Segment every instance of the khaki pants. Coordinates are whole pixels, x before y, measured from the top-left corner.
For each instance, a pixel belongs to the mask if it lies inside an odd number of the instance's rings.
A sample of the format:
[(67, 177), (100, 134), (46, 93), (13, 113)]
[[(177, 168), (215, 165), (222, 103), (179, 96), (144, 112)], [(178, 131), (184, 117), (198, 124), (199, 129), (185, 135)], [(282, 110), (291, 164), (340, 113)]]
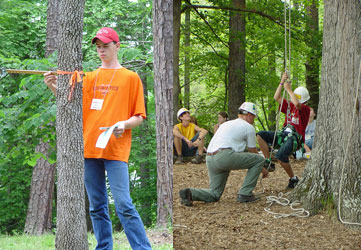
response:
[(208, 170), (210, 189), (199, 189), (191, 188), (192, 196), (193, 201), (215, 202), (219, 200), (223, 193), (229, 174), (231, 170), (248, 169), (247, 173), (242, 186), (238, 193), (244, 195), (251, 195), (257, 183), (258, 178), (262, 170), (264, 163), (264, 158), (258, 154), (245, 152), (237, 153), (239, 152), (233, 152), (232, 149), (227, 149), (221, 151), (214, 155), (205, 157)]

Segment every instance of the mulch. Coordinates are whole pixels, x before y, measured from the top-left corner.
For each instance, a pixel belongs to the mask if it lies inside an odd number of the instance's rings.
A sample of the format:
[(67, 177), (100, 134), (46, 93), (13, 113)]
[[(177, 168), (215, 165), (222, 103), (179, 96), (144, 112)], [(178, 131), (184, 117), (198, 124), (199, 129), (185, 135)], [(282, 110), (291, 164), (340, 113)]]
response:
[[(361, 249), (361, 232), (346, 227), (325, 211), (313, 216), (305, 218), (295, 217), (275, 218), (263, 209), (270, 205), (266, 203), (266, 196), (277, 196), (282, 192), (286, 198), (287, 191), (288, 177), (280, 165), (276, 164), (276, 171), (270, 173), (270, 177), (262, 180), (262, 183), (258, 182), (254, 194), (260, 196), (260, 200), (255, 202), (242, 204), (236, 202), (237, 192), (242, 184), (246, 170), (232, 171), (229, 177), (224, 193), (219, 202), (212, 203), (194, 202), (192, 207), (187, 207), (180, 204), (179, 190), (187, 187), (208, 188), (209, 180), (205, 163), (196, 165), (189, 162), (182, 165), (174, 165), (173, 172), (173, 248), (179, 250), (203, 249), (314, 249)], [(307, 160), (292, 160), (292, 166), (296, 175), (301, 177)], [(272, 211), (283, 213), (292, 213), (292, 209), (275, 204), (271, 206)]]

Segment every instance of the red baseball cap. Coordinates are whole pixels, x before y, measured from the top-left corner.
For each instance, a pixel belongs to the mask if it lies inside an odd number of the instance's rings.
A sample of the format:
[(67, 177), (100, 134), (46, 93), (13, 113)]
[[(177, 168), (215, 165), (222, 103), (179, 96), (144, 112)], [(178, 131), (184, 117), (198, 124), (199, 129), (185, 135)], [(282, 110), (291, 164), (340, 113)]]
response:
[(111, 28), (105, 27), (103, 27), (98, 31), (96, 35), (92, 40), (92, 44), (93, 44), (97, 41), (95, 40), (98, 39), (102, 41), (104, 43), (109, 43), (114, 41), (115, 42), (119, 42), (119, 38), (117, 32)]

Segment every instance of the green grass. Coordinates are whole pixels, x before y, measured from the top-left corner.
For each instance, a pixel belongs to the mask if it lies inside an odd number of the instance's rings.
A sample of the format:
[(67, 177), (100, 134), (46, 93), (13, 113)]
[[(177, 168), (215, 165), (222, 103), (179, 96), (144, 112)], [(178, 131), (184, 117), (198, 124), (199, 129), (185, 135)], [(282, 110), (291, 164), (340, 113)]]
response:
[[(12, 236), (8, 235), (0, 235), (0, 250), (55, 250), (55, 235), (51, 234), (39, 236), (33, 236), (23, 234), (25, 235), (16, 235)], [(131, 250), (131, 248), (124, 233), (113, 233), (114, 245), (114, 250)], [(152, 249), (157, 250), (166, 250), (173, 249), (173, 245), (169, 243), (165, 243), (160, 245), (158, 244), (152, 245)], [(89, 250), (95, 249), (96, 242), (95, 238), (93, 234), (88, 234)]]

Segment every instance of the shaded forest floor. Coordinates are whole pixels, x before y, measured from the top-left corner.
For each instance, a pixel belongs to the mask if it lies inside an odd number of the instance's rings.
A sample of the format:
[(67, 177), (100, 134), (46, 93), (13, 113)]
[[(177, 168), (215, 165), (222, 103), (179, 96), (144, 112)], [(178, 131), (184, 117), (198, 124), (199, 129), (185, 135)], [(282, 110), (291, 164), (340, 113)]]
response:
[[(268, 206), (266, 202), (266, 196), (277, 196), (280, 192), (287, 193), (286, 187), (288, 183), (288, 177), (280, 165), (276, 164), (276, 170), (270, 173), (270, 177), (261, 180), (266, 193), (262, 193), (262, 188), (259, 181), (254, 193), (262, 198), (258, 201), (246, 204), (236, 203), (236, 196), (245, 176), (246, 170), (232, 171), (230, 175), (224, 192), (219, 202), (214, 203), (194, 202), (192, 207), (187, 207), (180, 204), (179, 190), (187, 187), (208, 188), (209, 183), (206, 164), (204, 163), (197, 165), (189, 163), (182, 165), (174, 165), (173, 172), (173, 205), (173, 248), (178, 250), (203, 249), (311, 249), (361, 249), (361, 232), (347, 228), (325, 212), (307, 218), (291, 217), (276, 219), (263, 209)], [(307, 160), (293, 160), (292, 164), (295, 174), (301, 178)], [(289, 207), (284, 207), (276, 204), (271, 207), (272, 212), (292, 213)]]

